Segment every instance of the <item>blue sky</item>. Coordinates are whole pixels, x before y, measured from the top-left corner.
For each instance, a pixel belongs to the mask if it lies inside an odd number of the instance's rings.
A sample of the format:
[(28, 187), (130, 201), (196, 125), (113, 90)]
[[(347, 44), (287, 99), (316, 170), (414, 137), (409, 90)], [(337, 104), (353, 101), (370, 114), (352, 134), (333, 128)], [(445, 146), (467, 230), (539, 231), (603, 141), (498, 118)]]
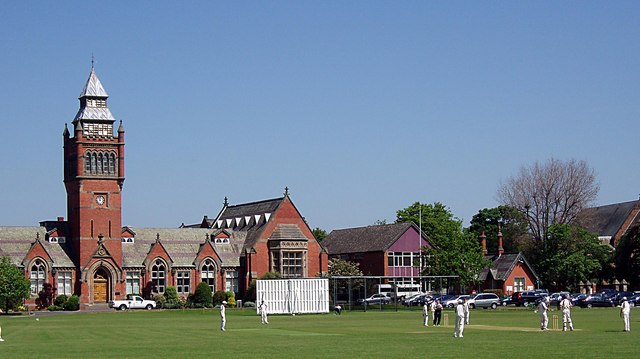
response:
[(272, 1), (238, 2), (191, 1), (40, 2), (6, 2), (0, 15), (0, 103), (1, 131), (0, 225), (37, 225), (38, 221), (66, 215), (66, 195), (62, 179), (62, 133), (65, 122), (70, 124), (78, 108), (78, 96), (88, 76), (94, 54), (96, 71), (110, 96), (109, 108), (126, 129), (126, 179), (123, 192), (123, 223), (136, 227), (175, 227), (217, 215), (225, 196), (234, 204), (279, 197), (287, 185), (295, 204), (312, 227), (334, 229), (368, 225), (380, 220), (394, 221), (396, 211), (415, 202), (442, 202), (466, 224), (479, 209), (498, 206), (495, 196), (500, 181), (516, 173), (521, 166), (552, 158), (585, 160), (596, 172), (601, 189), (597, 204), (636, 200), (640, 191), (640, 158), (637, 154), (640, 130), (640, 3), (635, 1), (598, 2), (586, 1), (487, 1)]

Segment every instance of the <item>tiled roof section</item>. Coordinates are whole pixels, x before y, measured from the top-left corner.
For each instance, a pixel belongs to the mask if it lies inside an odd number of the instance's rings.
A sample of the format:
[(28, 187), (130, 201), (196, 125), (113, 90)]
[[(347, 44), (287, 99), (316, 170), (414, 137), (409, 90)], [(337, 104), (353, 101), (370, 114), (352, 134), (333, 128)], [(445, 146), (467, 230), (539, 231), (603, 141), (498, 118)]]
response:
[[(122, 243), (123, 255), (123, 267), (142, 267), (145, 259), (151, 247), (156, 241), (158, 235), (163, 246), (173, 261), (173, 267), (187, 267), (192, 266), (200, 249), (200, 246), (205, 243), (212, 233), (217, 232), (211, 229), (191, 228), (178, 228), (174, 229), (160, 228), (131, 228), (136, 234), (134, 243)], [(224, 267), (235, 267), (239, 266), (239, 256), (244, 240), (244, 236), (231, 233), (230, 244), (212, 244), (220, 258)]]
[(636, 207), (640, 205), (640, 200), (625, 202), (596, 207), (586, 209), (580, 213), (578, 219), (582, 226), (591, 232), (595, 233), (600, 236), (614, 236), (622, 226), (625, 221)]
[(66, 244), (50, 243), (45, 239), (47, 228), (38, 226), (40, 227), (0, 227), (0, 255), (10, 258), (11, 262), (17, 266), (21, 266), (23, 260), (38, 236), (45, 249), (52, 258), (54, 267), (74, 267), (73, 263), (65, 250), (67, 249)]
[(518, 262), (522, 261), (524, 263), (537, 279), (538, 277), (534, 270), (526, 260), (524, 256), (520, 253), (513, 253), (509, 254), (504, 254), (500, 256), (492, 255), (485, 256), (486, 259), (492, 262), (491, 267), (483, 269), (479, 275), (479, 279), (483, 281), (487, 279), (490, 272), (494, 279), (504, 281), (512, 271)]
[(273, 199), (249, 203), (236, 205), (231, 205), (227, 206), (225, 210), (221, 213), (218, 219), (231, 219), (243, 217), (248, 216), (261, 215), (267, 213), (274, 213), (279, 206), (283, 202), (284, 196), (279, 198)]
[(300, 229), (297, 224), (277, 224), (276, 228), (269, 239), (278, 241), (283, 240), (306, 241), (308, 240)]
[(385, 251), (406, 231), (413, 225), (410, 223), (400, 223), (396, 224), (377, 225), (364, 227), (335, 230), (330, 233), (321, 243), (327, 250), (330, 255), (366, 252)]

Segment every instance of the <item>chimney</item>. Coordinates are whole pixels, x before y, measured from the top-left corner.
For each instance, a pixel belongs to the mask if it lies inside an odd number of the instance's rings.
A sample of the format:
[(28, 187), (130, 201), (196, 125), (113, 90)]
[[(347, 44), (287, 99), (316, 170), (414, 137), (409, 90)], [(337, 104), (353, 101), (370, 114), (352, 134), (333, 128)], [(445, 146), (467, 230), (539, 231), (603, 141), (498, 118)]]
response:
[(487, 255), (488, 254), (486, 242), (486, 238), (487, 238), (484, 231), (482, 231), (481, 236), (480, 234), (479, 239), (481, 243), (482, 249), (482, 253), (483, 255)]
[(57, 221), (60, 222), (64, 222), (64, 217), (57, 217)]
[(499, 258), (504, 252), (503, 245), (503, 236), (501, 231), (499, 231), (498, 234), (498, 250), (497, 254)]

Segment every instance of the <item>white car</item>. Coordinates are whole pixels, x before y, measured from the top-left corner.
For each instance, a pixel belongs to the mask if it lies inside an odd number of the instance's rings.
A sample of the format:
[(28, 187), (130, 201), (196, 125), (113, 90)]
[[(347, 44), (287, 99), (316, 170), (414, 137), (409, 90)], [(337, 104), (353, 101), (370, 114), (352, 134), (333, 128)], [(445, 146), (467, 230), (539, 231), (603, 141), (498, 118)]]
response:
[(444, 303), (443, 305), (449, 308), (454, 308), (457, 304), (458, 300), (463, 299), (468, 299), (472, 296), (470, 295), (459, 295), (449, 300)]
[(492, 293), (481, 293), (472, 297), (467, 300), (468, 304), (471, 309), (476, 308), (489, 308), (495, 309), (501, 304), (501, 300), (496, 294)]
[(152, 300), (146, 300), (139, 296), (134, 295), (128, 298), (130, 299), (122, 300), (113, 300), (109, 303), (110, 307), (115, 308), (120, 310), (133, 309), (145, 309), (150, 310), (156, 308), (156, 302)]

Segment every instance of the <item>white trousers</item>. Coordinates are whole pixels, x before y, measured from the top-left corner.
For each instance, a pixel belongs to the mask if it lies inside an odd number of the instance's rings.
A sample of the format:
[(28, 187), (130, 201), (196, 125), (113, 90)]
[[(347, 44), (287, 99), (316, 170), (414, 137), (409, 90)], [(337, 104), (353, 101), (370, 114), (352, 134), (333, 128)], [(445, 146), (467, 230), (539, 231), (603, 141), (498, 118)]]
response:
[(540, 313), (540, 314), (541, 329), (547, 329), (548, 327), (548, 315), (546, 311), (544, 311)]
[(623, 330), (627, 331), (630, 331), (630, 313), (627, 313), (623, 314), (623, 318), (625, 329)]
[(571, 330), (573, 330), (573, 326), (571, 316), (570, 310), (563, 310), (563, 330), (564, 332), (567, 328), (567, 323)]
[(261, 314), (261, 323), (264, 324), (268, 324), (268, 320), (266, 311), (262, 311)]
[(456, 320), (454, 332), (454, 337), (463, 337), (463, 334), (465, 322), (465, 317), (463, 316), (456, 316)]

